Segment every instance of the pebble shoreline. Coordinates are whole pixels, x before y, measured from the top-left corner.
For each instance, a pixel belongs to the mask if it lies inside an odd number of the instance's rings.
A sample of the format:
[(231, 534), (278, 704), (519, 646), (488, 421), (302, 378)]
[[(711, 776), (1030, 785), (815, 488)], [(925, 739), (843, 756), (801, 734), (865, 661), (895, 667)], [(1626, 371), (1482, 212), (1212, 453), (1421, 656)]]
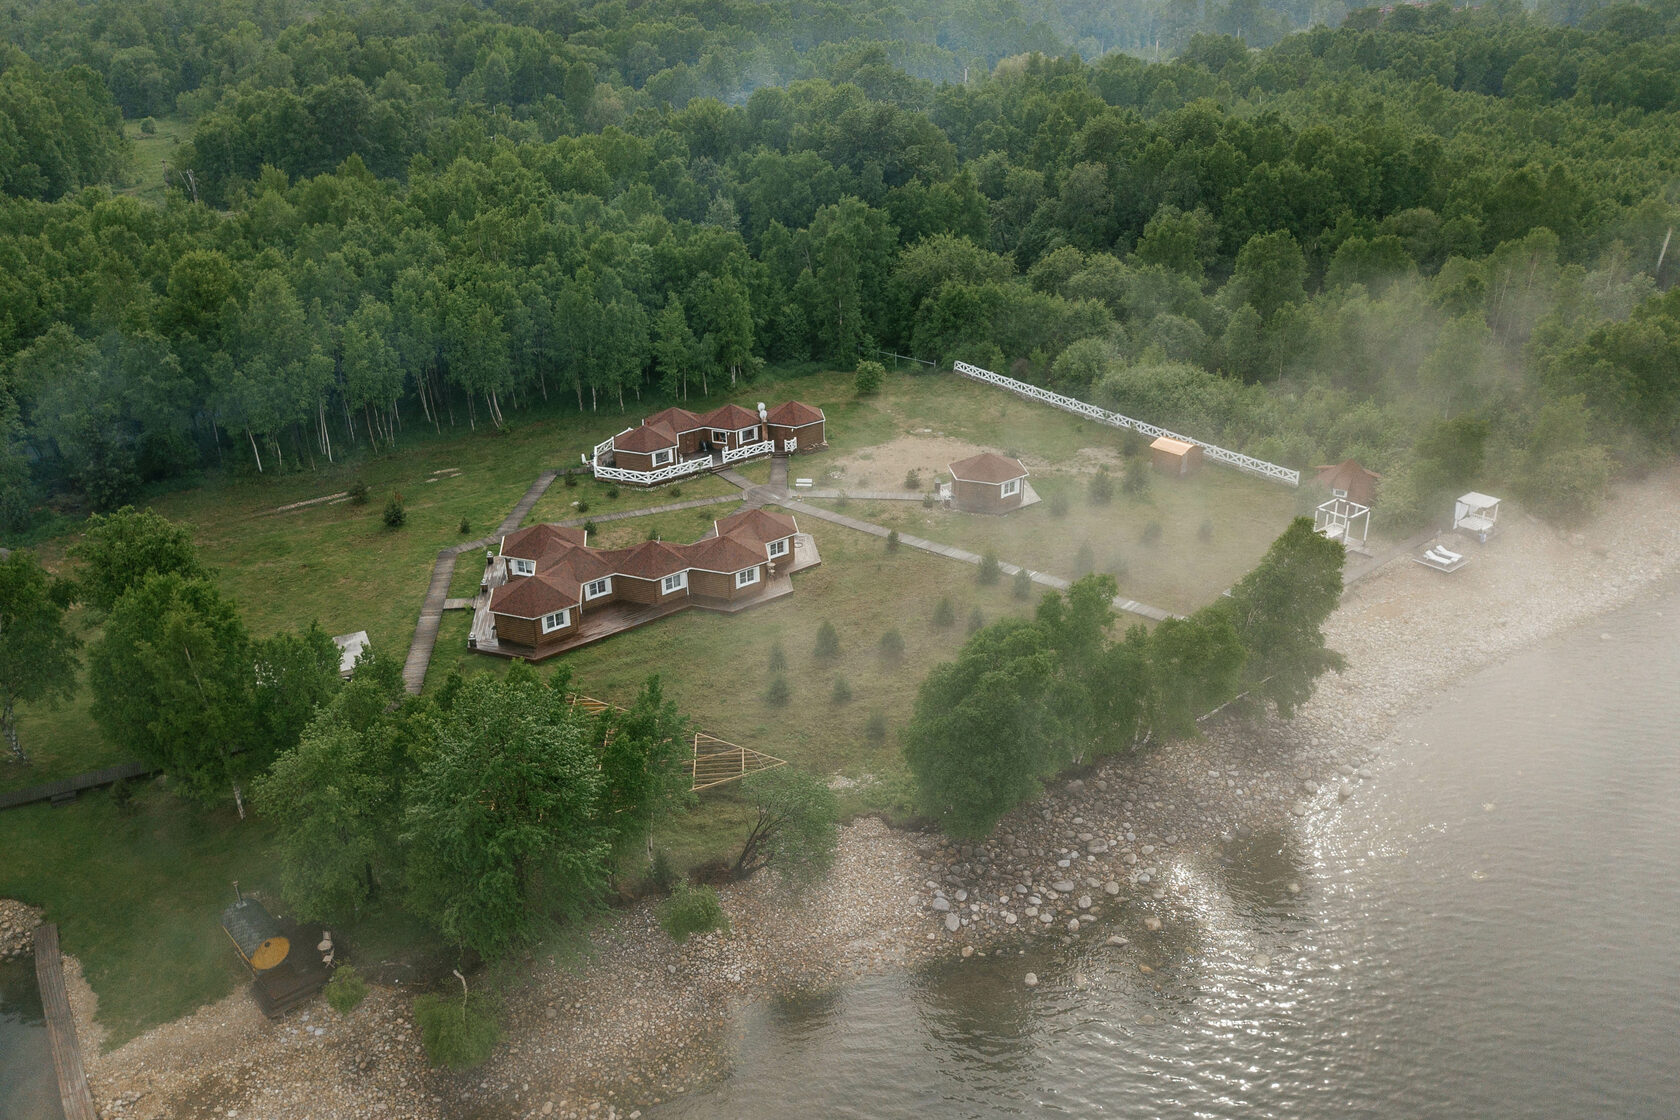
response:
[(1518, 515), (1460, 571), (1447, 576), (1398, 559), (1351, 587), (1327, 627), (1331, 646), (1349, 657), (1349, 672), (1326, 677), (1292, 721), (1214, 722), (1200, 739), (1105, 763), (1009, 815), (985, 843), (958, 845), (865, 819), (844, 827), (833, 874), (795, 900), (765, 876), (720, 891), (733, 933), (671, 944), (647, 903), (616, 914), (590, 934), (590, 957), (581, 967), (528, 959), (505, 1005), (505, 1039), (487, 1065), (462, 1076), (427, 1070), (403, 992), (380, 988), (344, 1019), (317, 1001), (277, 1022), (264, 1020), (245, 990), (106, 1053), (99, 1052), (94, 996), (69, 959), (71, 995), (96, 1096), (104, 1116), (145, 1118), (540, 1117), (635, 1120), (642, 1110), (726, 1073), (734, 1012), (748, 1002), (938, 958), (1013, 952), (1036, 940), (1098, 938), (1116, 953), (1138, 953), (1140, 969), (1152, 940), (1193, 919), (1164, 874), (1174, 859), (1359, 798), (1366, 783), (1382, 780), (1381, 745), (1402, 712), (1476, 669), (1621, 605), (1680, 568), (1680, 469), (1622, 485), (1609, 510), (1583, 534), (1563, 534)]

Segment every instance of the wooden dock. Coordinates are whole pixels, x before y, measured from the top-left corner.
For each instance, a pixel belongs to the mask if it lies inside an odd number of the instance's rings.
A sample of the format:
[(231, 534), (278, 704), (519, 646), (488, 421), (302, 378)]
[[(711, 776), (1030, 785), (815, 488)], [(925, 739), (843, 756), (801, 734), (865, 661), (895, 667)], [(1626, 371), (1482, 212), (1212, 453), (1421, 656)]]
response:
[(36, 973), (65, 1120), (99, 1120), (79, 1050), (79, 1045), (64, 978), (56, 924), (46, 923), (34, 931)]

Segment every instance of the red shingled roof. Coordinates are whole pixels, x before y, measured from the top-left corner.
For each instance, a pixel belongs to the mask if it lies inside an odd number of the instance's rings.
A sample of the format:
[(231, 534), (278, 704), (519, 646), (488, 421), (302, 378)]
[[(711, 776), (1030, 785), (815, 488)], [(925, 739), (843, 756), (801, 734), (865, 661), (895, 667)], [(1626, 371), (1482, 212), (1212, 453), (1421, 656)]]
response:
[(612, 551), (602, 554), (604, 562), (610, 565), (615, 573), (630, 577), (649, 580), (660, 579), (686, 569), (689, 565), (686, 558), (677, 548), (660, 541), (646, 541), (630, 548)]
[(762, 547), (755, 548), (733, 537), (719, 537), (713, 536), (683, 547), (681, 551), (690, 567), (712, 572), (731, 573), (748, 568), (765, 561), (767, 557)]
[(520, 618), (535, 619), (562, 609), (578, 606), (580, 582), (562, 569), (526, 577), (517, 578), (495, 589), (492, 593), (489, 608), (491, 612)]
[(978, 455), (949, 464), (949, 469), (955, 479), (994, 485), (1026, 476), (1029, 472), (1018, 460), (991, 452), (984, 452)]
[(698, 415), (680, 407), (670, 407), (647, 417), (643, 422), (644, 426), (663, 425), (673, 432), (680, 433), (697, 430), (706, 426)]
[(729, 537), (751, 544), (762, 550), (771, 541), (783, 539), (797, 533), (797, 524), (792, 516), (759, 508), (740, 511), (716, 522), (717, 536)]
[(613, 442), (615, 450), (644, 453), (676, 447), (678, 441), (676, 435), (669, 427), (663, 424), (646, 424), (640, 427), (632, 429), (614, 438)]
[(768, 410), (769, 423), (779, 426), (798, 427), (824, 421), (825, 416), (821, 410), (797, 401), (789, 400)]
[(737, 404), (726, 404), (699, 417), (700, 421), (707, 427), (719, 429), (737, 430), (757, 425), (760, 421), (758, 413)]
[(501, 542), (501, 555), (536, 561), (548, 554), (573, 547), (586, 545), (586, 534), (581, 528), (567, 527), (549, 523), (544, 523), (520, 529), (506, 535)]

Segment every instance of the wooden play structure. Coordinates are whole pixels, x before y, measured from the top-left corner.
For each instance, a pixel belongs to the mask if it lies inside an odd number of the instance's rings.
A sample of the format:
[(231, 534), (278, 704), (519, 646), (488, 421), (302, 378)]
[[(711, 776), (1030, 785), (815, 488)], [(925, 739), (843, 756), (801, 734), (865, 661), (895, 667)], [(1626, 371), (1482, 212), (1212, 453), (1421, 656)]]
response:
[[(786, 760), (731, 743), (701, 731), (693, 731), (691, 738), (691, 758), (688, 765), (691, 775), (691, 792), (698, 792), (741, 779), (751, 774), (787, 765)], [(571, 702), (573, 706), (593, 715), (609, 709), (625, 711), (622, 707), (583, 695), (572, 695)]]

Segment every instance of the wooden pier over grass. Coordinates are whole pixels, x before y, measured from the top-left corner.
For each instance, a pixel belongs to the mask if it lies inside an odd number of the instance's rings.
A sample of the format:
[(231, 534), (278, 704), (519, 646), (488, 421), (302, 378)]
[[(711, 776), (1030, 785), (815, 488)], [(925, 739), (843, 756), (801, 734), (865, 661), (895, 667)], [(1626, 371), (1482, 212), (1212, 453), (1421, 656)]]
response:
[(78, 1041), (64, 977), (56, 923), (47, 923), (37, 928), (33, 934), (37, 978), (65, 1120), (99, 1120), (80, 1053)]

